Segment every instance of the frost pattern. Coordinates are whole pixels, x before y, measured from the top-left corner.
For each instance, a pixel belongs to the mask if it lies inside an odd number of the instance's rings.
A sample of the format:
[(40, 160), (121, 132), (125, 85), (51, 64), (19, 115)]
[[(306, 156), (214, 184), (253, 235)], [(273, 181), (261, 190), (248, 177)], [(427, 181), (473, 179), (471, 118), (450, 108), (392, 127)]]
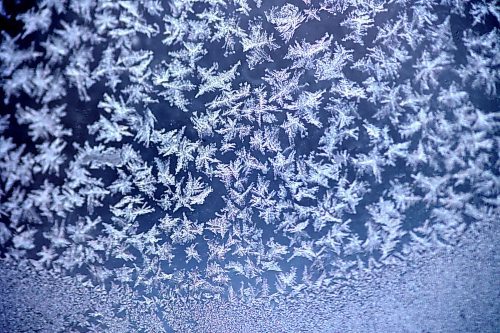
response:
[[(458, 248), (472, 227), (498, 225), (500, 184), (498, 154), (499, 15), (500, 7), (489, 1), (349, 1), (171, 0), (120, 1), (42, 0), (31, 9), (10, 18), (23, 26), (20, 32), (2, 31), (0, 47), (0, 78), (3, 104), (0, 119), (0, 262), (3, 288), (15, 305), (16, 295), (58, 305), (57, 309), (22, 317), (36, 305), (24, 304), (1, 322), (10, 331), (152, 332), (199, 331), (203, 311), (217, 304), (260, 302), (271, 309), (314, 295), (328, 296), (350, 287), (362, 289), (360, 280), (437, 252)], [(46, 286), (51, 277), (59, 279), (61, 288)], [(298, 331), (303, 328), (287, 328), (279, 323), (275, 331)], [(39, 282), (45, 287), (39, 293), (32, 291)], [(176, 308), (198, 317), (180, 316)], [(67, 300), (59, 289), (67, 289)]]

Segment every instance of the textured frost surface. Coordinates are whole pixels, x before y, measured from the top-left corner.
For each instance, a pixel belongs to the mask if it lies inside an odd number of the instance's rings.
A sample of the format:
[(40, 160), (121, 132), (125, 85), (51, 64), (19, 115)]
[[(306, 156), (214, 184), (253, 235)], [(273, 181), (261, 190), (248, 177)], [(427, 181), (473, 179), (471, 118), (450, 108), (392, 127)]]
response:
[(167, 0), (163, 1), (41, 0), (29, 6), (29, 0), (0, 4), (2, 25), (0, 48), (0, 217), (1, 323), (3, 331), (94, 332), (494, 332), (498, 324), (498, 259), (495, 234), (499, 220), (499, 114), (498, 107), (500, 7), (491, 1), (328, 0), (276, 1), (244, 0)]

